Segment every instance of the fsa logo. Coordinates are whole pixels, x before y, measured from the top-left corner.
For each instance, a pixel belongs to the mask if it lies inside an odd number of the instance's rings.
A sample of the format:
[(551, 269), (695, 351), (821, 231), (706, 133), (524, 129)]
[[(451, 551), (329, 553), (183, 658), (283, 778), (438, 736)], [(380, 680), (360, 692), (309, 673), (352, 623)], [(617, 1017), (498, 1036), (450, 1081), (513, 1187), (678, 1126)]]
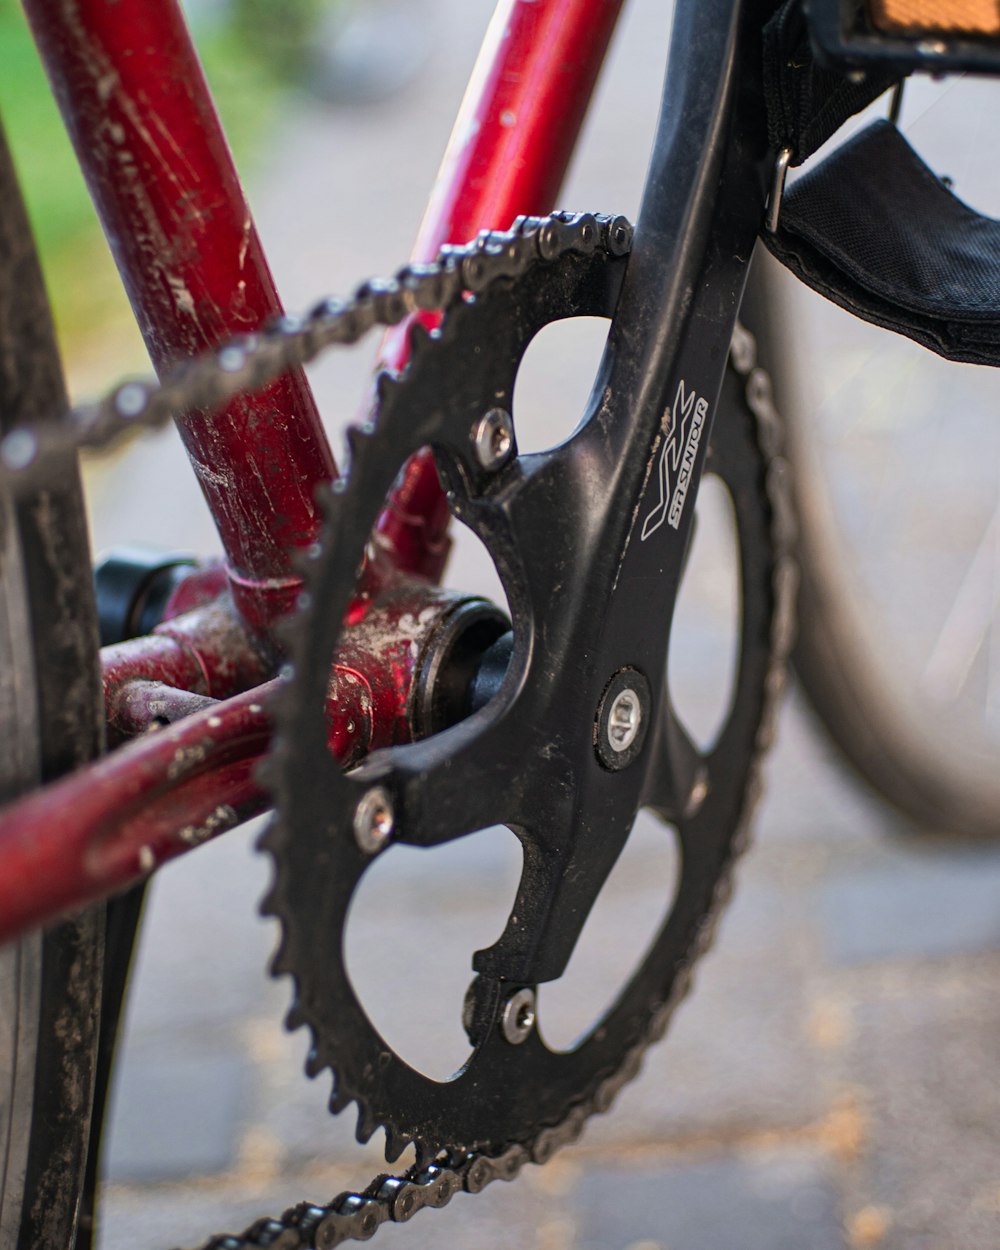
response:
[(670, 413), (670, 423), (666, 433), (658, 465), (659, 501), (645, 519), (640, 540), (645, 541), (666, 521), (674, 530), (679, 527), (708, 410), (708, 401), (689, 390), (681, 378)]

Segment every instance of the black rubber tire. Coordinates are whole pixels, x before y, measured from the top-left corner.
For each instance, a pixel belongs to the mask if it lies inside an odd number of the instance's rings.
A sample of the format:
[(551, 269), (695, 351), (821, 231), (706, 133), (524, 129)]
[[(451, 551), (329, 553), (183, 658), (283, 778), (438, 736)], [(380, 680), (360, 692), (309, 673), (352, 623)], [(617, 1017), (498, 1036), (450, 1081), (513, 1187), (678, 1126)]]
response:
[(784, 416), (798, 523), (797, 553), (799, 566), (798, 629), (792, 660), (799, 684), (823, 729), (853, 773), (905, 818), (905, 826), (921, 833), (973, 840), (1000, 839), (1000, 773), (986, 743), (945, 731), (916, 696), (893, 653), (892, 638), (878, 633), (879, 618), (856, 585), (807, 425), (791, 399), (795, 389), (781, 370), (791, 359), (791, 347), (780, 339), (782, 284), (791, 280), (769, 256), (756, 255), (744, 305), (744, 319), (758, 340), (760, 362), (771, 374), (777, 406)]
[[(103, 727), (96, 616), (86, 522), (76, 460), (55, 466), (49, 488), (16, 502), (0, 499), (1, 553), (6, 564), (0, 571), (0, 622), (9, 666), (0, 691), (11, 696), (0, 703), (1, 732), (8, 744), (31, 738), (25, 749), (9, 745), (0, 775), (5, 797), (68, 771), (100, 753)], [(24, 1017), (23, 1048), (15, 1031), (12, 1055), (22, 1058), (5, 1077), (8, 1102), (0, 1101), (0, 1115), (21, 1115), (17, 1167), (4, 1168), (0, 1238), (4, 1250), (51, 1250), (74, 1246), (86, 1168), (97, 1054), (104, 952), (105, 909), (97, 907), (6, 950), (21, 968), (13, 999)], [(5, 140), (0, 131), (0, 432), (25, 422), (50, 419), (66, 409), (66, 397), (41, 272)]]

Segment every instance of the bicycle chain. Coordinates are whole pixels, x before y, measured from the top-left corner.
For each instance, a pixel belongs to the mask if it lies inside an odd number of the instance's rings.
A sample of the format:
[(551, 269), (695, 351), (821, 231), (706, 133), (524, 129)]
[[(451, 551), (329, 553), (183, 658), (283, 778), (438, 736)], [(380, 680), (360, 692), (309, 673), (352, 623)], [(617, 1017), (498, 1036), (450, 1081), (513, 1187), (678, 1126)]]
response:
[[(471, 245), (443, 248), (436, 263), (406, 266), (391, 280), (364, 283), (349, 301), (323, 300), (302, 319), (282, 317), (258, 333), (240, 337), (175, 369), (164, 381), (125, 381), (94, 403), (73, 408), (64, 420), (12, 430), (0, 443), (0, 486), (20, 491), (43, 485), (50, 457), (106, 447), (132, 429), (161, 427), (176, 413), (194, 408), (213, 409), (239, 393), (258, 389), (286, 370), (308, 364), (334, 345), (351, 345), (376, 326), (391, 327), (416, 312), (445, 312), (455, 300), (484, 291), (493, 281), (518, 276), (536, 258), (553, 259), (567, 250), (591, 251), (600, 244), (620, 256), (631, 246), (631, 225), (622, 217), (556, 213), (544, 218), (519, 218), (508, 232), (483, 232)], [(515, 1144), (496, 1156), (473, 1152), (457, 1158), (445, 1153), (429, 1166), (415, 1166), (399, 1175), (378, 1174), (364, 1190), (343, 1192), (325, 1206), (302, 1201), (278, 1218), (261, 1218), (240, 1234), (211, 1237), (198, 1250), (330, 1250), (346, 1242), (370, 1240), (384, 1222), (405, 1223), (423, 1208), (442, 1208), (459, 1192), (477, 1194), (495, 1180), (513, 1180), (527, 1162), (542, 1164), (579, 1137), (588, 1117), (608, 1110), (621, 1089), (638, 1074), (646, 1048), (663, 1036), (674, 1011), (690, 990), (693, 965), (714, 942), (718, 920), (732, 892), (733, 869), (749, 844), (751, 820), (762, 791), (761, 765), (774, 737), (774, 725), (784, 681), (784, 662), (792, 642), (796, 572), (793, 554), (795, 527), (787, 464), (782, 457), (782, 423), (773, 401), (770, 376), (756, 365), (756, 343), (749, 331), (737, 324), (729, 362), (744, 381), (746, 402), (755, 420), (757, 440), (768, 462), (765, 490), (771, 514), (771, 543), (777, 555), (773, 573), (774, 614), (772, 620), (766, 697), (744, 795), (744, 804), (728, 865), (715, 890), (712, 906), (686, 966), (678, 973), (670, 999), (650, 1019), (644, 1039), (627, 1052), (618, 1070), (600, 1085), (591, 1101), (576, 1105), (560, 1124), (543, 1128), (529, 1144)]]
[(600, 243), (614, 255), (624, 255), (631, 245), (632, 227), (626, 218), (561, 212), (544, 217), (519, 217), (508, 232), (484, 231), (469, 245), (442, 247), (436, 262), (404, 266), (393, 279), (363, 283), (349, 300), (324, 299), (302, 318), (281, 316), (258, 332), (233, 338), (217, 349), (176, 366), (161, 383), (151, 379), (124, 381), (95, 402), (72, 408), (63, 419), (11, 430), (0, 442), (0, 485), (20, 491), (44, 487), (47, 466), (53, 457), (89, 450), (101, 450), (135, 428), (156, 428), (164, 425), (175, 415), (193, 409), (215, 410), (237, 394), (257, 391), (282, 373), (310, 363), (334, 346), (351, 346), (377, 325), (388, 329), (416, 312), (443, 313), (459, 297), (481, 294), (493, 281), (520, 276), (535, 259), (551, 260), (569, 250), (592, 252)]

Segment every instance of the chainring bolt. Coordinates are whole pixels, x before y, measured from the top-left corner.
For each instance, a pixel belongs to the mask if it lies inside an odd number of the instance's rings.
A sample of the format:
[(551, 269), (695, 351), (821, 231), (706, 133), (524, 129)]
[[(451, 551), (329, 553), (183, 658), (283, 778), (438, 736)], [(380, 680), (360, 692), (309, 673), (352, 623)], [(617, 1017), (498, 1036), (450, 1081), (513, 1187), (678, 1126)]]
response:
[(608, 742), (612, 749), (618, 752), (626, 751), (632, 744), (638, 734), (642, 719), (642, 710), (638, 694), (632, 688), (627, 688), (619, 693), (614, 700), (609, 712), (607, 724), (607, 734)]
[(503, 1009), (501, 1020), (501, 1025), (504, 1036), (512, 1045), (519, 1045), (525, 1041), (533, 1030), (536, 1019), (536, 1002), (534, 990), (524, 987), (510, 996)]
[(635, 668), (625, 667), (615, 673), (604, 690), (595, 716), (594, 737), (595, 748), (599, 761), (611, 771), (618, 771), (628, 766), (638, 757), (646, 737), (652, 709), (651, 691), (646, 677)]
[(386, 790), (379, 785), (366, 792), (358, 804), (356, 809), (353, 823), (356, 840), (360, 848), (368, 854), (375, 854), (383, 848), (393, 832), (394, 826), (394, 814), (391, 800)]
[(496, 470), (507, 460), (511, 453), (514, 443), (514, 433), (511, 415), (503, 409), (493, 407), (474, 425), (471, 435), (476, 457), (481, 466), (488, 471)]

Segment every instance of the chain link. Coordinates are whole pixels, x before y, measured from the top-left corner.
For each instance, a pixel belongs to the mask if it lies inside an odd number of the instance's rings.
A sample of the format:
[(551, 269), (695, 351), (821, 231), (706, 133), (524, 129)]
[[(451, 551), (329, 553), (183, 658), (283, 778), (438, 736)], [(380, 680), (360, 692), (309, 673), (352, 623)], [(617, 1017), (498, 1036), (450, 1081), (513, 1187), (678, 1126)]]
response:
[[(482, 293), (495, 281), (520, 276), (534, 260), (551, 260), (570, 250), (589, 252), (602, 245), (613, 255), (623, 255), (631, 248), (632, 228), (624, 217), (558, 213), (545, 218), (520, 218), (508, 232), (484, 232), (469, 246), (443, 248), (435, 263), (408, 266), (388, 281), (365, 283), (348, 301), (324, 300), (301, 319), (283, 317), (256, 334), (241, 337), (176, 369), (163, 381), (125, 381), (95, 403), (72, 409), (64, 419), (11, 430), (0, 443), (0, 487), (21, 491), (42, 487), (52, 458), (83, 450), (104, 448), (132, 429), (159, 427), (184, 410), (216, 408), (237, 394), (258, 389), (286, 370), (307, 364), (335, 345), (352, 345), (375, 326), (391, 327), (416, 312), (444, 312), (457, 299)], [(773, 576), (774, 610), (765, 706), (757, 736), (732, 858), (717, 885), (710, 912), (686, 968), (675, 978), (673, 995), (650, 1018), (644, 1039), (627, 1053), (588, 1102), (576, 1105), (559, 1125), (543, 1127), (529, 1144), (514, 1144), (501, 1153), (442, 1154), (432, 1165), (415, 1166), (399, 1175), (379, 1174), (364, 1190), (344, 1192), (324, 1206), (301, 1202), (278, 1218), (261, 1218), (239, 1235), (213, 1236), (199, 1250), (330, 1250), (349, 1241), (368, 1241), (384, 1223), (405, 1223), (424, 1208), (444, 1208), (458, 1193), (478, 1194), (496, 1180), (512, 1181), (527, 1162), (542, 1164), (579, 1137), (589, 1116), (609, 1110), (620, 1090), (639, 1073), (645, 1048), (664, 1034), (674, 1010), (690, 989), (693, 963), (713, 942), (719, 916), (731, 893), (733, 866), (748, 844), (751, 817), (761, 794), (761, 760), (771, 743), (794, 621), (793, 599), (797, 576), (792, 552), (795, 534), (788, 465), (782, 457), (782, 426), (767, 373), (757, 365), (754, 336), (738, 324), (730, 355), (731, 365), (744, 380), (746, 401), (755, 420), (758, 441), (769, 463), (765, 487), (771, 514), (771, 543), (777, 554)]]
[(158, 428), (183, 411), (216, 409), (238, 394), (257, 391), (282, 373), (312, 362), (334, 346), (352, 346), (375, 326), (391, 327), (417, 312), (442, 312), (463, 294), (480, 295), (493, 281), (520, 276), (535, 259), (552, 259), (566, 251), (591, 252), (600, 244), (614, 255), (624, 255), (631, 245), (632, 229), (626, 218), (557, 212), (545, 218), (520, 217), (508, 232), (482, 232), (472, 244), (444, 247), (434, 263), (408, 265), (390, 280), (366, 282), (348, 300), (324, 299), (302, 318), (281, 316), (259, 332), (232, 339), (218, 349), (180, 365), (161, 382), (150, 379), (124, 381), (95, 402), (71, 409), (62, 419), (12, 429), (0, 442), (0, 487), (22, 492), (45, 487), (51, 459), (87, 449), (103, 449), (135, 428)]

